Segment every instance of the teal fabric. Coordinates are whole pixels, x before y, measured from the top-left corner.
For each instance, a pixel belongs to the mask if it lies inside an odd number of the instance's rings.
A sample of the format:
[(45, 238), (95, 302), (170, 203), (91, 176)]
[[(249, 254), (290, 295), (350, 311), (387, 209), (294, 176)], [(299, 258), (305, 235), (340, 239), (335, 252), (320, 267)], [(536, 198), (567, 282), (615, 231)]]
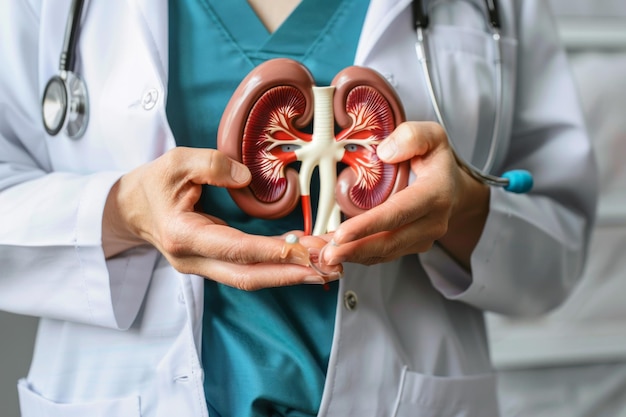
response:
[[(336, 73), (353, 62), (361, 26), (368, 6), (368, 0), (303, 0), (278, 30), (270, 35), (245, 0), (170, 0), (170, 64), (167, 111), (169, 121), (179, 146), (215, 148), (217, 127), (224, 108), (240, 81), (259, 63), (275, 57), (289, 57), (304, 63), (312, 72), (318, 85), (328, 85)], [(332, 342), (338, 283), (326, 287), (305, 285), (245, 292), (207, 280), (205, 287), (205, 302), (202, 357), (205, 370), (205, 391), (211, 416), (315, 416), (319, 409)], [(303, 227), (301, 208), (283, 219), (269, 221), (252, 218), (241, 211), (222, 188), (205, 186), (201, 202), (204, 210), (223, 219), (233, 226), (249, 233), (275, 235)], [(317, 200), (312, 189), (312, 202)]]

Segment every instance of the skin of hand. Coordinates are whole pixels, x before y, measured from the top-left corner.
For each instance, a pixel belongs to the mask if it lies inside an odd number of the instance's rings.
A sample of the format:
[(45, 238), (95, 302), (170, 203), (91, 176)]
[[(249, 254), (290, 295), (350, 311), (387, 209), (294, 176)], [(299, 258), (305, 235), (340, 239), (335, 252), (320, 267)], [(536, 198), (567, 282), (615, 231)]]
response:
[(428, 251), (436, 242), (466, 269), (470, 270), (470, 256), (481, 235), (489, 210), (490, 188), (474, 179), (458, 165), (451, 149), (444, 129), (438, 124), (431, 122), (404, 122), (376, 148), (379, 158), (386, 163), (396, 163), (409, 160), (412, 172), (417, 177), (409, 186), (393, 195), (388, 200), (364, 213), (344, 221), (335, 232), (331, 242), (322, 250), (322, 264), (336, 265), (346, 261), (370, 265), (390, 261), (405, 255)]
[[(321, 284), (340, 277), (342, 266), (338, 265), (331, 269), (337, 273), (324, 277), (319, 276), (309, 267), (297, 264), (300, 260), (293, 256), (285, 256), (282, 252), (285, 238), (250, 235), (229, 226), (222, 220), (194, 210), (200, 198), (203, 183), (219, 187), (238, 188), (248, 185), (252, 176), (246, 167), (216, 150), (177, 147), (151, 162), (126, 174), (112, 187), (105, 205), (102, 225), (103, 234), (102, 239), (105, 256), (109, 258), (133, 247), (149, 244), (155, 247), (167, 258), (174, 268), (183, 273), (197, 274), (240, 289), (248, 290), (305, 283)], [(306, 247), (316, 251), (328, 243), (321, 237), (301, 236), (300, 243)]]

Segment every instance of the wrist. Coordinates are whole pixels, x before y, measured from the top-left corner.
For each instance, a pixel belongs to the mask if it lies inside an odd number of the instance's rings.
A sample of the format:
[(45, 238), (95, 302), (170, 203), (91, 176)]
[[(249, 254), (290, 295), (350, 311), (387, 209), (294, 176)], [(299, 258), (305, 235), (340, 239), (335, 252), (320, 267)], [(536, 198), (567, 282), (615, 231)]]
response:
[(104, 254), (107, 259), (132, 248), (139, 246), (145, 245), (147, 242), (139, 237), (137, 233), (133, 232), (125, 218), (126, 214), (123, 209), (124, 205), (122, 199), (122, 178), (115, 183), (111, 188), (107, 197), (103, 213), (102, 222), (102, 246)]
[(490, 197), (490, 187), (479, 182), (471, 178), (466, 177), (467, 184), (466, 191), (453, 211), (448, 224), (448, 232), (441, 238), (438, 241), (444, 249), (467, 269), (470, 270), (470, 263), (471, 255), (481, 236), (486, 222), (489, 211)]

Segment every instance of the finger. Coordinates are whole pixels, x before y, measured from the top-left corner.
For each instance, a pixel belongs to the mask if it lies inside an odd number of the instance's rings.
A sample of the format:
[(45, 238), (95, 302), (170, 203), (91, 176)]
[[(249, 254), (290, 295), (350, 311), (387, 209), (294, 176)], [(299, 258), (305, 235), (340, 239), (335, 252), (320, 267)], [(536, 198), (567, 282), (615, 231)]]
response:
[[(283, 254), (284, 240), (273, 237), (251, 235), (227, 226), (213, 223), (206, 218), (195, 213), (190, 213), (181, 216), (180, 221), (175, 224), (170, 225), (169, 241), (164, 244), (163, 250), (174, 258), (182, 258), (190, 256), (197, 256), (237, 264), (273, 263), (277, 264), (300, 263), (296, 253)], [(320, 239), (316, 242), (310, 238), (302, 242), (309, 247), (321, 247), (326, 243)]]
[(351, 262), (369, 265), (391, 261), (400, 257), (410, 254), (415, 254), (427, 251), (442, 234), (436, 224), (426, 217), (392, 232), (381, 232), (374, 235), (367, 236), (362, 239), (342, 245), (329, 245), (323, 249), (324, 264), (333, 265), (345, 262)]
[(194, 227), (182, 231), (179, 237), (181, 247), (188, 248), (179, 255), (193, 255), (238, 264), (275, 263), (288, 262), (289, 259), (282, 260), (280, 256), (283, 245), (283, 241), (269, 237), (250, 235), (230, 227), (216, 224), (212, 224), (198, 228)]
[(424, 216), (434, 208), (435, 204), (426, 191), (419, 185), (413, 185), (393, 195), (385, 202), (343, 222), (335, 232), (333, 238), (334, 244), (341, 245), (371, 235), (382, 232), (395, 230)]
[(332, 239), (332, 233), (328, 233), (323, 235), (306, 235), (302, 230), (294, 230), (285, 233), (279, 236), (273, 236), (274, 239), (277, 239), (283, 242), (283, 248), (285, 243), (289, 238), (290, 235), (296, 236), (298, 241), (308, 252), (310, 256), (310, 260), (313, 262), (319, 260), (318, 256), (321, 249), (329, 243)]
[(263, 264), (245, 265), (235, 264), (198, 257), (190, 257), (185, 260), (188, 272), (208, 278), (232, 287), (247, 291), (252, 291), (264, 288), (289, 286), (301, 284), (316, 284), (320, 285), (339, 278), (339, 273), (324, 277), (318, 275), (309, 267), (290, 264), (283, 265), (279, 264)]
[(247, 185), (251, 179), (251, 174), (248, 168), (244, 165), (230, 158), (223, 153), (214, 149), (206, 149), (178, 147), (168, 153), (167, 164), (168, 162), (168, 172), (172, 175), (185, 178), (196, 184), (207, 184), (221, 187), (236, 188), (240, 188)]
[(289, 255), (296, 260), (292, 262), (302, 265), (311, 267), (318, 274), (325, 277), (331, 276), (337, 273), (342, 275), (344, 267), (340, 264), (329, 267), (320, 264), (320, 254), (322, 249), (327, 243), (327, 241), (314, 236), (304, 236), (304, 245), (299, 237), (294, 234), (288, 234), (285, 238), (283, 247), (281, 257), (285, 258)]
[(309, 248), (315, 248), (320, 249), (326, 245), (330, 240), (331, 235), (316, 236), (308, 235), (304, 235), (300, 237), (300, 243)]
[(195, 213), (205, 218), (211, 222), (211, 223), (221, 225), (228, 225), (228, 223), (224, 220), (218, 217), (199, 211), (196, 210)]
[(406, 122), (401, 124), (384, 140), (377, 147), (377, 154), (383, 162), (393, 164), (408, 160), (416, 156), (425, 155), (443, 143), (447, 143), (446, 135), (443, 129), (439, 124), (432, 122)]

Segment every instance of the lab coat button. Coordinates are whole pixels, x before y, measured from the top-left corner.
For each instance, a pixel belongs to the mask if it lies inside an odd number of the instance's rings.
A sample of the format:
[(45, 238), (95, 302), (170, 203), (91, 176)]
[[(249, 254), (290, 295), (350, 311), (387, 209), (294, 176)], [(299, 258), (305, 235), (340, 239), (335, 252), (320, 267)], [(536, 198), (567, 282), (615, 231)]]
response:
[(149, 89), (144, 95), (142, 101), (142, 105), (145, 110), (150, 110), (155, 107), (156, 104), (158, 100), (158, 96), (159, 96), (158, 90), (154, 89)]
[(356, 293), (352, 291), (346, 291), (344, 295), (344, 305), (348, 310), (352, 310), (356, 309), (358, 303), (358, 299)]

